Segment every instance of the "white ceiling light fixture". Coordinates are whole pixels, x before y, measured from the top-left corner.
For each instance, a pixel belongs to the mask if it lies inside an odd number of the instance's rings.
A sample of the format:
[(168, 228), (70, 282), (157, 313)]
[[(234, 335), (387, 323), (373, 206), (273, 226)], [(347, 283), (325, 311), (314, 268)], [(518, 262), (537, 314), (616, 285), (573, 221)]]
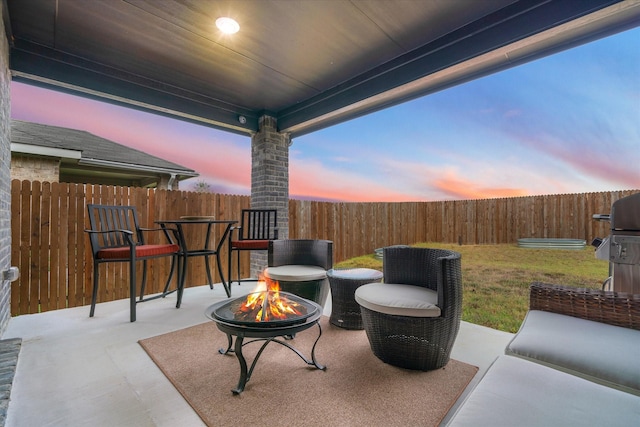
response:
[(225, 34), (234, 34), (238, 32), (240, 28), (238, 22), (231, 18), (227, 17), (221, 17), (216, 20), (216, 24), (217, 28)]

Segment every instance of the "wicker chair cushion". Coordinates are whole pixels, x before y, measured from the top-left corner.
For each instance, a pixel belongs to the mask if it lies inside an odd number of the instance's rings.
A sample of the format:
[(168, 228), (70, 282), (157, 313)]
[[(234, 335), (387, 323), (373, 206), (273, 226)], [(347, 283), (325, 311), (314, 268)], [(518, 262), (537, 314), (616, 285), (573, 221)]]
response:
[(441, 311), (437, 305), (437, 292), (423, 287), (399, 284), (377, 283), (371, 283), (358, 287), (355, 292), (355, 299), (358, 304), (373, 311), (386, 314), (393, 315), (413, 317), (440, 317)]
[(505, 353), (549, 366), (559, 370), (635, 394), (640, 396), (640, 370), (638, 366), (638, 357), (640, 353), (640, 331), (544, 311), (530, 310), (527, 315), (519, 331), (506, 348)]
[[(180, 248), (177, 244), (154, 244), (152, 245), (140, 245), (135, 248), (137, 257), (150, 257), (164, 255), (179, 252)], [(103, 259), (124, 259), (129, 258), (130, 251), (129, 247), (119, 247), (115, 248), (108, 248), (102, 249), (97, 253), (96, 258)]]
[(282, 266), (265, 268), (264, 275), (270, 279), (291, 282), (299, 282), (321, 280), (326, 278), (326, 270), (323, 268), (318, 266), (300, 265), (284, 265)]

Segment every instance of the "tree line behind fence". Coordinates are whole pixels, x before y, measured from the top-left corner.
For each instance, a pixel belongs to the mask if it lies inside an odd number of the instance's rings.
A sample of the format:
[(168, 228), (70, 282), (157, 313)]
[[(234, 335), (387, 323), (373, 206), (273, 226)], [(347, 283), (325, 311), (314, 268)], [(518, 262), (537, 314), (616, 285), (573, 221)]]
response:
[[(324, 202), (289, 200), (289, 238), (327, 239), (334, 242), (334, 262), (370, 253), (384, 246), (432, 241), (468, 245), (516, 243), (518, 238), (562, 238), (583, 239), (590, 243), (594, 237), (603, 237), (609, 234), (609, 223), (593, 221), (592, 214), (610, 212), (611, 204), (620, 198), (636, 193), (640, 190), (491, 199), (430, 202), (376, 203)], [(11, 190), (11, 210), (12, 264), (20, 268), (20, 278), (12, 283), (11, 298), (12, 316), (90, 304), (93, 267), (88, 235), (83, 231), (89, 228), (86, 204), (136, 205), (142, 227), (156, 227), (155, 220), (176, 219), (182, 216), (214, 216), (218, 219), (240, 219), (241, 209), (250, 207), (250, 197), (246, 196), (139, 188), (13, 180)], [(99, 302), (128, 298), (128, 263), (109, 263), (101, 266)], [(146, 294), (161, 292), (169, 270), (169, 260), (150, 260)], [(203, 257), (195, 257), (189, 260), (187, 287), (205, 285), (207, 281)], [(204, 233), (195, 226), (185, 229), (186, 239), (196, 247), (203, 244)], [(241, 277), (248, 277), (250, 269), (248, 252), (241, 254)], [(229, 277), (226, 263), (228, 251), (225, 243), (221, 255), (225, 277)], [(224, 229), (213, 230), (213, 239), (217, 242)], [(162, 236), (159, 232), (157, 238), (151, 235), (147, 243), (157, 243)], [(214, 283), (219, 283), (220, 279), (217, 269), (213, 268)]]

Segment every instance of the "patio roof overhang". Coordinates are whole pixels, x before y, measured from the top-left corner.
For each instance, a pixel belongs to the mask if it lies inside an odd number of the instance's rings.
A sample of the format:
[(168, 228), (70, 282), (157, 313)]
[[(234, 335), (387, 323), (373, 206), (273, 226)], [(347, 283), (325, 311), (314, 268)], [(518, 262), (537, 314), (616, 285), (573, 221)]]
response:
[[(640, 25), (640, 1), (636, 0), (503, 0), (430, 2), (409, 0), (291, 1), (112, 0), (86, 2), (74, 0), (3, 0), (5, 24), (10, 42), (10, 65), (13, 79), (77, 94), (243, 134), (256, 132), (261, 115), (276, 117), (279, 131), (296, 137), (593, 40)], [(215, 31), (214, 20), (220, 16), (231, 16), (241, 24), (239, 33), (223, 37)]]

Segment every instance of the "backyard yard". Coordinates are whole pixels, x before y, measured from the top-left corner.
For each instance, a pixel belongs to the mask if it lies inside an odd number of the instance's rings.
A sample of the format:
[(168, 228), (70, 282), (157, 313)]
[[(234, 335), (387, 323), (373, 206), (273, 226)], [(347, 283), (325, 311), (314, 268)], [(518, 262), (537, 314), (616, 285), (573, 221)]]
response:
[[(537, 281), (589, 288), (601, 288), (603, 282), (608, 276), (609, 263), (595, 258), (594, 248), (588, 246), (581, 250), (535, 249), (521, 248), (514, 244), (488, 245), (464, 245), (429, 243), (423, 243), (415, 246), (449, 249), (462, 253), (463, 290), (463, 320), (476, 324), (507, 332), (517, 332), (528, 308), (529, 286), (531, 282)], [(347, 260), (336, 265), (336, 268), (358, 267), (373, 268), (382, 271), (382, 262), (372, 254)]]

